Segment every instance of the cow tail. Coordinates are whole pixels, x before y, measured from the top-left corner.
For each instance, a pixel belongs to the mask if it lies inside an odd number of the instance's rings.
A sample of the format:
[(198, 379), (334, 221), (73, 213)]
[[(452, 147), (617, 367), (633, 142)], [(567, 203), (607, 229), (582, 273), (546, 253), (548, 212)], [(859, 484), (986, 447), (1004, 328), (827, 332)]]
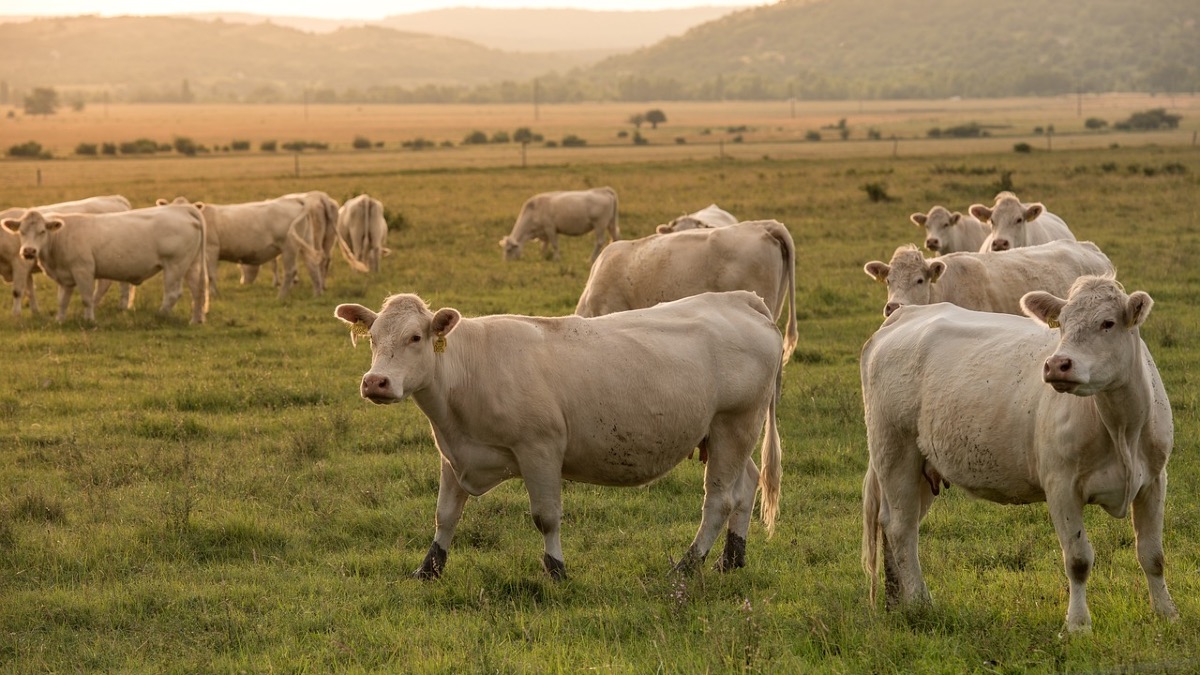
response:
[(336, 240), (342, 255), (353, 271), (364, 273), (369, 271), (368, 266), (358, 259), (350, 246), (340, 232), (336, 232)]
[[(786, 324), (783, 351), (783, 360), (785, 364), (790, 360), (798, 341), (798, 328), (796, 316), (795, 287), (796, 282), (795, 277), (796, 251), (793, 238), (785, 226), (777, 221), (768, 221), (768, 231), (771, 236), (776, 239), (782, 249), (785, 271), (784, 277), (780, 281), (780, 295), (781, 299), (786, 293), (786, 300), (788, 318)], [(780, 307), (772, 310), (784, 309)]]
[(880, 518), (882, 507), (881, 487), (873, 467), (869, 463), (863, 482), (863, 531), (861, 561), (869, 581), (869, 597), (871, 605), (875, 605), (878, 582), (878, 567), (880, 528)]
[(773, 396), (769, 405), (765, 423), (764, 437), (760, 460), (762, 467), (760, 475), (760, 484), (762, 491), (762, 502), (760, 514), (769, 536), (773, 535), (778, 514), (781, 489), (782, 459), (781, 441), (777, 421), (777, 410), (781, 395), (782, 373), (783, 364), (781, 360), (777, 371)]
[(620, 240), (620, 234), (618, 221), (619, 201), (616, 192), (610, 188), (610, 192), (612, 197), (612, 210), (609, 228), (609, 234), (613, 242)]
[[(312, 227), (311, 214), (307, 208), (289, 226), (289, 238), (298, 248), (308, 261), (319, 264), (322, 258), (321, 252), (312, 245)], [(308, 226), (307, 231), (302, 230), (304, 224)]]
[(197, 276), (198, 281), (202, 286), (202, 311), (205, 315), (209, 312), (210, 292), (209, 293), (210, 282), (208, 276), (207, 251), (207, 221), (200, 210), (196, 208), (196, 212), (199, 222), (198, 227), (200, 234), (200, 251), (193, 265), (199, 265), (200, 270)]

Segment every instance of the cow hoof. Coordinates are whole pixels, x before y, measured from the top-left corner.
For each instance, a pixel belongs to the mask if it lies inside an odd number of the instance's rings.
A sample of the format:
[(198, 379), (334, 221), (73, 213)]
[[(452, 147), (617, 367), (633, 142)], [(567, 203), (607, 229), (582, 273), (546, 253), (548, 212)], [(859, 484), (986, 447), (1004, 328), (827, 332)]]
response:
[(676, 563), (672, 568), (672, 573), (678, 574), (689, 575), (693, 574), (704, 562), (705, 556), (697, 554), (694, 549), (689, 548), (682, 559)]
[(419, 568), (413, 572), (412, 578), (422, 580), (434, 580), (439, 578), (444, 568), (448, 552), (435, 542), (431, 546), (425, 558)]
[(565, 581), (566, 577), (565, 566), (564, 562), (556, 559), (546, 553), (543, 558), (543, 565), (545, 570), (552, 580), (556, 582)]
[(714, 565), (714, 569), (719, 572), (726, 572), (745, 567), (745, 555), (746, 539), (731, 532), (727, 532), (724, 551), (719, 559)]

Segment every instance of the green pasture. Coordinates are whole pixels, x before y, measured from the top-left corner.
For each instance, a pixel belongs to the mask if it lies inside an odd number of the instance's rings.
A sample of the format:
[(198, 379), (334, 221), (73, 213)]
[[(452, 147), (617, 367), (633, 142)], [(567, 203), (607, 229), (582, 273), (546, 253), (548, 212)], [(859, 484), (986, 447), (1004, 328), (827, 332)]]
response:
[[(162, 196), (230, 203), (319, 188), (340, 201), (366, 191), (398, 216), (381, 275), (361, 276), (336, 259), (326, 294), (314, 298), (304, 276), (288, 299), (278, 300), (267, 269), (254, 285), (239, 286), (236, 267), (223, 263), (207, 326), (187, 326), (186, 296), (170, 317), (156, 316), (162, 286), (153, 278), (140, 289), (135, 311), (120, 313), (110, 292), (92, 325), (83, 325), (78, 297), (65, 324), (54, 323), (55, 288), (39, 274), (42, 315), (0, 318), (0, 666), (4, 672), (687, 672), (1182, 672), (1200, 670), (1200, 422), (1196, 417), (1200, 387), (1200, 156), (1194, 147), (1144, 147), (1069, 151), (834, 159), (699, 159), (489, 168), (313, 167), (242, 172), (236, 160), (119, 160), (46, 165), (56, 179), (32, 185), (27, 164), (0, 161), (0, 204), (23, 205), (120, 192), (142, 207)], [(412, 402), (380, 408), (358, 398), (358, 382), (371, 356), (331, 314), (339, 302), (379, 305), (390, 292), (417, 292), (434, 307), (453, 306), (468, 315), (508, 312), (547, 315), (570, 314), (587, 278), (588, 240), (565, 238), (561, 262), (540, 261), (533, 246), (522, 261), (504, 263), (499, 246), (524, 199), (538, 191), (604, 185), (618, 190), (622, 236), (645, 237), (657, 224), (715, 202), (743, 219), (778, 218), (796, 238), (800, 344), (786, 370), (779, 416), (784, 447), (783, 503), (775, 537), (752, 525), (745, 570), (670, 575), (699, 524), (702, 465), (688, 460), (655, 484), (629, 490), (568, 483), (564, 491), (563, 545), (569, 580), (555, 585), (541, 572), (541, 542), (519, 480), (469, 503), (439, 582), (410, 581), (432, 538), (439, 463), (426, 421)], [(884, 292), (860, 268), (923, 236), (907, 217), (936, 203), (961, 211), (1003, 188), (1046, 205), (1112, 258), (1128, 290), (1146, 290), (1157, 302), (1143, 331), (1170, 393), (1177, 431), (1165, 521), (1166, 575), (1182, 618), (1170, 625), (1152, 614), (1129, 523), (1089, 509), (1087, 527), (1097, 555), (1088, 590), (1095, 632), (1066, 640), (1059, 635), (1068, 596), (1058, 545), (1044, 505), (1002, 506), (971, 500), (953, 487), (938, 498), (922, 529), (922, 563), (935, 605), (926, 611), (888, 613), (870, 606), (860, 562), (862, 477), (867, 459), (857, 368), (859, 348), (882, 319)], [(868, 184), (888, 198), (868, 200)]]

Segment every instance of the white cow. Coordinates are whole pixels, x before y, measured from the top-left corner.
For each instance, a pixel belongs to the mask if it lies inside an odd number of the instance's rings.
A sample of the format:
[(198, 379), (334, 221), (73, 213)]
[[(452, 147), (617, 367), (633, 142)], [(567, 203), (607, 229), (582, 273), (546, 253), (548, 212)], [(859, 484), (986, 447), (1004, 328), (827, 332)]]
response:
[(594, 230), (596, 241), (591, 257), (592, 262), (598, 256), (607, 239), (619, 241), (618, 212), (618, 199), (615, 191), (610, 186), (586, 190), (549, 192), (534, 195), (524, 203), (511, 233), (499, 241), (507, 260), (520, 259), (522, 246), (531, 239), (541, 240), (543, 257), (559, 259), (558, 235), (580, 236)]
[(381, 258), (391, 253), (386, 246), (388, 227), (384, 217), (382, 202), (363, 193), (347, 201), (339, 208), (336, 229), (339, 248), (352, 269), (362, 272), (379, 272)]
[[(279, 298), (287, 295), (296, 276), (297, 259), (301, 258), (306, 266), (316, 295), (320, 295), (324, 288), (324, 278), (322, 273), (323, 255), (313, 244), (312, 230), (313, 210), (326, 208), (319, 200), (307, 200), (300, 196), (286, 196), (264, 201), (230, 204), (194, 203), (203, 215), (206, 227), (206, 254), (210, 293), (217, 295), (217, 265), (219, 260), (242, 264), (242, 283), (252, 282), (259, 266), (282, 256), (283, 270), (280, 281)], [(172, 204), (188, 203), (184, 197), (177, 197)], [(167, 204), (166, 200), (158, 199), (158, 205)]]
[[(19, 316), (23, 297), (27, 295), (31, 312), (37, 313), (38, 309), (32, 276), (39, 268), (19, 255), (20, 243), (18, 235), (0, 226), (0, 277), (13, 284), (13, 316)], [(110, 213), (130, 210), (131, 204), (125, 197), (118, 195), (108, 195), (46, 205), (23, 208), (15, 207), (0, 211), (0, 221), (7, 219), (19, 219), (28, 210), (36, 210), (43, 213)], [(122, 285), (122, 304), (126, 305), (133, 300), (130, 286)]]
[(575, 311), (580, 316), (589, 317), (648, 307), (658, 303), (710, 291), (750, 290), (763, 298), (777, 320), (787, 311), (784, 361), (789, 359), (798, 339), (795, 309), (795, 249), (793, 240), (785, 225), (773, 220), (749, 221), (728, 227), (694, 229), (671, 234), (655, 234), (640, 239), (615, 242), (606, 248), (593, 265)]
[(108, 214), (51, 214), (48, 218), (36, 210), (27, 210), (21, 219), (7, 219), (1, 224), (9, 230), (20, 234), (21, 256), (30, 261), (36, 260), (47, 275), (59, 285), (59, 305), (57, 319), (63, 322), (72, 292), (79, 286), (86, 321), (95, 321), (93, 291), (95, 279), (106, 279), (138, 285), (162, 270), (164, 295), (160, 313), (169, 313), (181, 295), (185, 279), (192, 294), (192, 323), (204, 323), (208, 301), (205, 262), (205, 226), (199, 210), (190, 205), (168, 205)]
[(926, 235), (924, 247), (935, 254), (947, 254), (961, 251), (970, 252), (979, 251), (990, 230), (989, 226), (973, 216), (950, 211), (939, 205), (934, 205), (927, 214), (919, 213), (911, 214), (910, 219), (914, 224), (925, 229)]
[(736, 224), (740, 221), (734, 216), (713, 203), (701, 210), (674, 219), (668, 223), (657, 226), (656, 233), (663, 234), (699, 228), (717, 228)]
[(1005, 191), (997, 194), (993, 207), (989, 208), (979, 204), (971, 205), (969, 213), (981, 221), (989, 224), (990, 232), (980, 247), (979, 251), (1003, 251), (1012, 248), (1037, 245), (1060, 239), (1072, 240), (1076, 239), (1063, 220), (1055, 214), (1048, 212), (1041, 203), (1024, 204), (1011, 192)]
[(901, 306), (949, 302), (962, 307), (979, 311), (1021, 314), (1020, 299), (1028, 291), (1043, 290), (1062, 295), (1079, 276), (1111, 274), (1115, 271), (1111, 262), (1093, 242), (1059, 241), (993, 253), (956, 252), (928, 260), (912, 244), (896, 248), (890, 263), (872, 261), (863, 266), (866, 274), (886, 285), (888, 293), (883, 313), (886, 318)]
[[(361, 395), (375, 403), (395, 403), (411, 396), (429, 420), (442, 460), (434, 540), (415, 578), (438, 577), (467, 498), (484, 494), (507, 479), (522, 478), (528, 491), (533, 522), (545, 539), (544, 568), (556, 580), (566, 576), (560, 537), (562, 479), (611, 486), (638, 486), (660, 478), (699, 447), (706, 466), (701, 526), (677, 569), (691, 570), (701, 563), (726, 524), (725, 549), (716, 566), (723, 571), (745, 565), (745, 544), (758, 485), (763, 489), (762, 519), (771, 533), (777, 514), (780, 488), (781, 450), (776, 420), (782, 362), (779, 332), (762, 300), (748, 291), (695, 296), (651, 308), (588, 319), (575, 316), (545, 318), (505, 315), (465, 318), (449, 307), (433, 312), (415, 295), (391, 295), (378, 314), (358, 304), (339, 304), (334, 315), (371, 339), (373, 364), (361, 380)], [(750, 455), (764, 429), (762, 477)]]
[(1095, 558), (1084, 529), (1084, 505), (1097, 503), (1115, 518), (1132, 514), (1138, 560), (1147, 578), (1153, 611), (1171, 620), (1178, 614), (1164, 581), (1162, 535), (1167, 462), (1173, 445), (1172, 410), (1154, 361), (1138, 332), (1153, 303), (1143, 291), (1127, 295), (1113, 278), (1081, 277), (1064, 300), (1043, 291), (1028, 293), (1021, 302), (1030, 318), (968, 311), (948, 304), (904, 308), (891, 316), (863, 347), (860, 364), (870, 462), (864, 478), (862, 559), (874, 601), (880, 545), (885, 566), (887, 605), (930, 601), (918, 558), (918, 527), (942, 482), (958, 486), (972, 496), (1003, 504), (1046, 502), (1061, 548), (1070, 591), (1065, 627), (1069, 633), (1091, 627), (1084, 587)]

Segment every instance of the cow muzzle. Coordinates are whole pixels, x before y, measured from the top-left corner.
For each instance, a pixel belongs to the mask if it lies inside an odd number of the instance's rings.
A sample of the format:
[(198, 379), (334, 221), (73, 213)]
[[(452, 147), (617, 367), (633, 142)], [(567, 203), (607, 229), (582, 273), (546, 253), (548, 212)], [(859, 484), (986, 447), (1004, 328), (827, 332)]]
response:
[(1003, 240), (997, 239), (992, 242), (991, 247), (992, 251), (997, 252), (1010, 250), (1011, 246), (1011, 242), (1007, 240)]
[(903, 305), (898, 302), (888, 302), (885, 306), (883, 311), (885, 318), (889, 317), (897, 310)]
[(387, 376), (369, 373), (363, 376), (360, 388), (360, 393), (362, 397), (377, 404), (388, 404), (397, 402), (402, 399), (393, 390), (391, 381)]
[(1076, 371), (1074, 362), (1069, 356), (1055, 355), (1045, 361), (1043, 367), (1043, 380), (1059, 393), (1071, 393), (1082, 384), (1076, 378)]
[(940, 248), (940, 241), (935, 238), (928, 238), (925, 242), (925, 248), (932, 252), (938, 252)]
[(29, 247), (22, 247), (20, 251), (21, 257), (27, 260), (32, 260), (36, 259), (37, 255), (37, 249)]

